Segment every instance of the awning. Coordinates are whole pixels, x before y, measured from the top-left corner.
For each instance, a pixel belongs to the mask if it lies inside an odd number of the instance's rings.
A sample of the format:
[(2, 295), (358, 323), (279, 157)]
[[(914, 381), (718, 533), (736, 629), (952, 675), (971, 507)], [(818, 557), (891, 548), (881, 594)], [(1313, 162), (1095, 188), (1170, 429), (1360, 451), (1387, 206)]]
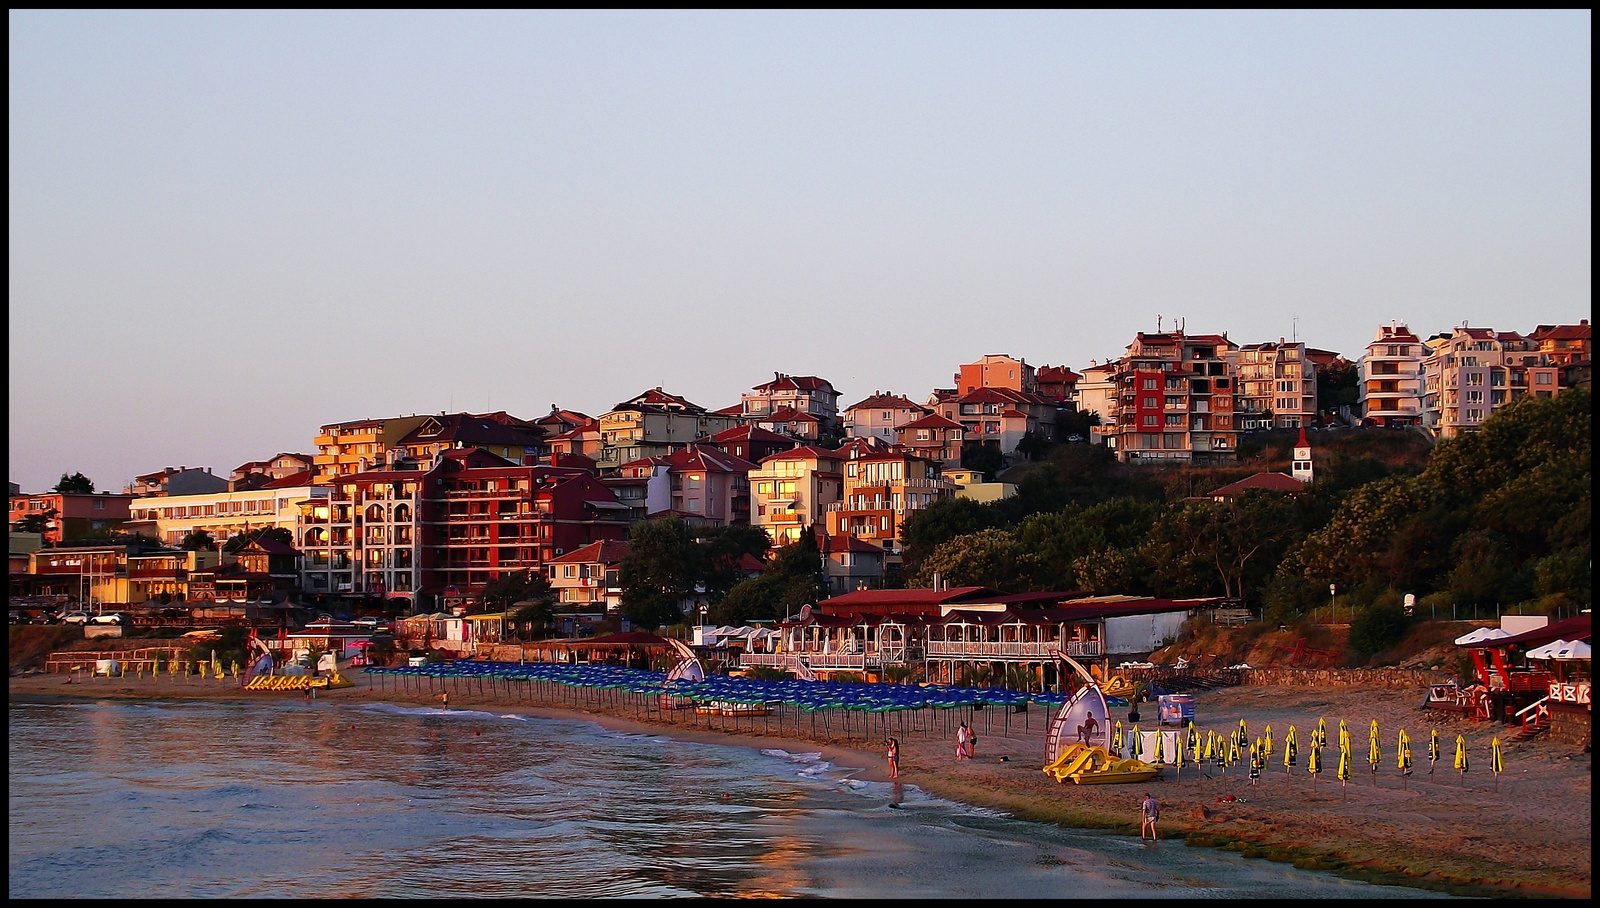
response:
[(594, 501), (586, 501), (585, 503), (595, 508), (617, 510), (631, 510), (629, 505), (616, 502)]
[(1530, 659), (1568, 661), (1591, 660), (1591, 645), (1582, 641), (1570, 641), (1558, 639), (1552, 642), (1528, 651), (1525, 656)]
[(1508, 632), (1498, 628), (1486, 627), (1476, 629), (1458, 638), (1454, 642), (1458, 645), (1467, 646), (1488, 641), (1513, 636)]

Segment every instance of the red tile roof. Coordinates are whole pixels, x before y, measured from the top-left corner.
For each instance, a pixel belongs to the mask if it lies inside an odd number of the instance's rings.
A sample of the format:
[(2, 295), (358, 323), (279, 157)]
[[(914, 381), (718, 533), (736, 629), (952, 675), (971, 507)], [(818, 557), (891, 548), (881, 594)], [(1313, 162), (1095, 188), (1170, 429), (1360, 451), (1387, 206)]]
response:
[(979, 601), (994, 594), (992, 590), (976, 586), (964, 586), (945, 590), (913, 589), (855, 591), (818, 602), (818, 608), (827, 610), (846, 609), (855, 606), (923, 606), (966, 601)]
[(871, 396), (846, 408), (846, 411), (861, 409), (910, 409), (925, 412), (927, 408), (903, 396), (889, 392), (876, 392)]
[(753, 390), (769, 392), (779, 390), (791, 390), (812, 391), (817, 390), (834, 391), (833, 386), (827, 380), (814, 376), (792, 376), (779, 373), (773, 381), (753, 386)]
[(1213, 490), (1208, 493), (1208, 497), (1228, 497), (1250, 489), (1261, 489), (1284, 492), (1298, 492), (1306, 490), (1305, 484), (1284, 473), (1276, 472), (1260, 472), (1246, 478)]
[(837, 451), (824, 449), (813, 446), (808, 445), (797, 447), (788, 451), (779, 452), (762, 459), (761, 464), (783, 460), (823, 459), (840, 460), (845, 458)]
[(880, 547), (865, 541), (851, 533), (829, 534), (820, 531), (815, 534), (818, 538), (819, 548), (825, 545), (829, 553), (837, 553), (856, 552), (882, 554), (884, 550)]
[(937, 414), (931, 414), (901, 426), (899, 430), (928, 428), (949, 429), (961, 429), (962, 425)]
[(754, 424), (747, 424), (728, 429), (709, 436), (709, 441), (716, 444), (722, 444), (740, 441), (759, 442), (778, 442), (792, 445), (793, 439), (780, 435)]
[(669, 410), (703, 414), (707, 412), (704, 408), (681, 397), (667, 393), (658, 387), (650, 389), (634, 398), (616, 405), (612, 410), (652, 410), (665, 411)]
[(766, 416), (755, 418), (761, 422), (769, 422), (773, 423), (784, 422), (821, 422), (820, 418), (790, 407), (780, 407)]
[(427, 444), (453, 444), (519, 446), (540, 446), (544, 439), (543, 431), (537, 427), (501, 412), (491, 414), (473, 414), (461, 413), (429, 417), (401, 439), (397, 446), (419, 446)]
[(304, 471), (281, 478), (265, 484), (262, 488), (269, 489), (290, 488), (311, 485), (314, 478), (314, 471)]
[(713, 415), (733, 417), (743, 417), (743, 405), (740, 403), (712, 411)]
[(685, 448), (667, 455), (665, 459), (670, 468), (675, 471), (696, 470), (744, 474), (757, 469), (757, 465), (741, 458), (714, 448), (691, 444)]
[(584, 546), (562, 556), (551, 559), (549, 563), (557, 564), (574, 563), (590, 563), (613, 564), (621, 561), (629, 552), (629, 542), (620, 540), (602, 540)]
[(1557, 339), (1591, 339), (1591, 328), (1585, 319), (1578, 325), (1539, 325), (1528, 338), (1532, 340), (1541, 340), (1546, 338)]
[(1036, 373), (1036, 378), (1039, 383), (1073, 383), (1081, 379), (1081, 375), (1064, 366), (1041, 366)]

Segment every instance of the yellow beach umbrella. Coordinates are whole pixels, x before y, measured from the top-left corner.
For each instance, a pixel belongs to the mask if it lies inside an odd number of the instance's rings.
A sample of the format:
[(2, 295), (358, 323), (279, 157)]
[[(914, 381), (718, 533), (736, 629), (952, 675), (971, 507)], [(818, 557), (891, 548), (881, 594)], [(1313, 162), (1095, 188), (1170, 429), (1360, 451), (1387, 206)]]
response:
[(1398, 734), (1397, 747), (1397, 765), (1402, 774), (1404, 786), (1412, 772), (1412, 758), (1409, 734), (1402, 728)]
[(1236, 746), (1241, 748), (1247, 746), (1249, 740), (1245, 718), (1240, 718), (1239, 727), (1234, 739)]
[(1263, 740), (1263, 758), (1270, 758), (1273, 752), (1273, 741), (1272, 728), (1269, 723), (1265, 728)]
[(1339, 745), (1341, 749), (1350, 749), (1350, 739), (1347, 725), (1345, 720), (1341, 719), (1339, 725)]
[(1464, 787), (1464, 776), (1469, 768), (1469, 761), (1464, 736), (1458, 735), (1456, 742), (1456, 751), (1454, 761), (1454, 766), (1460, 774)]
[(1185, 736), (1181, 733), (1175, 735), (1176, 749), (1175, 759), (1177, 768), (1177, 778), (1181, 780), (1181, 770), (1185, 761)]
[(1374, 783), (1376, 782), (1376, 775), (1381, 757), (1381, 749), (1378, 735), (1379, 735), (1377, 723), (1374, 721), (1372, 726), (1371, 735), (1369, 743), (1369, 762), (1371, 771), (1373, 775)]
[(1240, 749), (1237, 741), (1230, 741), (1229, 746), (1228, 757), (1227, 761), (1230, 766), (1238, 763), (1240, 759)]
[(1133, 756), (1137, 757), (1141, 751), (1140, 744), (1142, 739), (1138, 725), (1134, 723), (1131, 727), (1128, 733), (1129, 746), (1132, 748)]
[(1117, 720), (1114, 727), (1113, 744), (1114, 748), (1119, 752), (1123, 752), (1125, 745), (1124, 732), (1123, 725), (1121, 720)]
[(1291, 725), (1284, 739), (1284, 763), (1286, 770), (1286, 776), (1297, 763), (1298, 748), (1297, 733), (1295, 726)]
[(1499, 774), (1504, 771), (1504, 762), (1502, 746), (1498, 736), (1491, 741), (1491, 770), (1495, 776), (1495, 785), (1497, 790)]
[(1188, 739), (1189, 748), (1193, 755), (1196, 765), (1199, 765), (1199, 761), (1201, 753), (1201, 745), (1200, 736), (1192, 719), (1189, 724), (1187, 735)]
[(1163, 745), (1164, 735), (1160, 730), (1158, 725), (1154, 750), (1154, 763), (1161, 764), (1165, 762), (1164, 747)]
[(1430, 770), (1429, 775), (1433, 774), (1435, 766), (1441, 755), (1440, 735), (1438, 729), (1434, 728), (1431, 733), (1429, 747)]
[(1226, 766), (1226, 750), (1227, 740), (1221, 733), (1213, 733), (1214, 746), (1213, 757), (1215, 765), (1225, 772)]
[(1312, 777), (1314, 787), (1316, 778), (1322, 771), (1322, 761), (1320, 755), (1321, 749), (1313, 746), (1308, 753), (1308, 772)]
[(1346, 749), (1340, 749), (1340, 759), (1336, 774), (1342, 785), (1346, 785), (1350, 777), (1350, 752)]
[(1313, 743), (1313, 747), (1320, 748), (1327, 746), (1327, 734), (1326, 721), (1325, 717), (1321, 717), (1314, 732)]

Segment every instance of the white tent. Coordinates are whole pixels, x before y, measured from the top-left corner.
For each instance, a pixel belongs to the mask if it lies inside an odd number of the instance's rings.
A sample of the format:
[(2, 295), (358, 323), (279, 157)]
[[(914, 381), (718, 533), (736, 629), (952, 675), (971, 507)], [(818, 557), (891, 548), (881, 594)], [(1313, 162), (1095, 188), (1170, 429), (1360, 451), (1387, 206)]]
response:
[(1568, 641), (1559, 639), (1529, 651), (1526, 655), (1530, 659), (1569, 661), (1591, 659), (1591, 645), (1582, 641)]
[(1455, 644), (1464, 646), (1496, 639), (1513, 636), (1508, 632), (1499, 628), (1488, 627), (1477, 629), (1455, 640)]

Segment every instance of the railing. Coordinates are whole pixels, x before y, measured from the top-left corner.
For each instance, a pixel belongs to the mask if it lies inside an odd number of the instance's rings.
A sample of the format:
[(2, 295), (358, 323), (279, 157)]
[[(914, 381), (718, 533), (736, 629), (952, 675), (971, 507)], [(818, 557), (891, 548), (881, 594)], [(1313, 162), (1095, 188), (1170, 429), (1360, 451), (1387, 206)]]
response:
[(1550, 682), (1548, 699), (1553, 702), (1586, 705), (1591, 705), (1591, 682), (1586, 681), (1578, 682)]
[(742, 653), (739, 658), (741, 667), (765, 666), (794, 671), (802, 662), (813, 669), (863, 671), (870, 668), (879, 668), (883, 663), (883, 655), (877, 652), (859, 653), (784, 652), (780, 653)]
[(1058, 650), (1074, 657), (1097, 657), (1103, 655), (1103, 645), (1098, 641), (1000, 642), (973, 642), (928, 640), (925, 645), (928, 658), (973, 658), (977, 657), (1018, 658), (1049, 658)]

